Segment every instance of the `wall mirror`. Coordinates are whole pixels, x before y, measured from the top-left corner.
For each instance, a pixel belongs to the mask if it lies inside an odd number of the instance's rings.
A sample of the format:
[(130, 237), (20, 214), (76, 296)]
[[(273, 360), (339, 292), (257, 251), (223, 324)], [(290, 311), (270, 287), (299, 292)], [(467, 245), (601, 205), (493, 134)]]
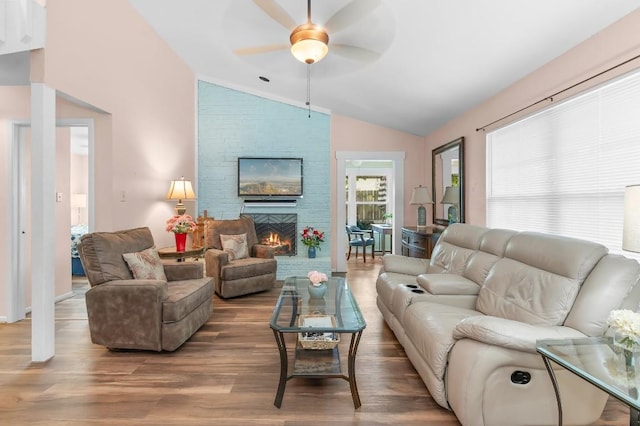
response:
[(434, 224), (446, 226), (451, 223), (458, 222), (464, 222), (464, 138), (461, 137), (432, 150), (432, 180), (433, 202), (433, 220)]

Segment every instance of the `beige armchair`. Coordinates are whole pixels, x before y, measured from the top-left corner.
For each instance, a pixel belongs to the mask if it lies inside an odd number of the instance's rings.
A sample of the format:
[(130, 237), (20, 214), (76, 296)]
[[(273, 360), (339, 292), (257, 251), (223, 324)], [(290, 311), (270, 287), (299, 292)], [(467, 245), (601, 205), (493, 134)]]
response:
[(84, 235), (78, 247), (79, 254), (91, 288), (87, 292), (85, 296), (92, 342), (113, 349), (129, 349), (167, 351), (175, 350), (194, 334), (211, 316), (213, 305), (213, 287), (211, 279), (204, 277), (202, 262), (189, 262), (161, 261), (154, 251), (154, 241), (149, 228), (137, 228), (118, 232), (97, 232)]
[(276, 278), (277, 263), (274, 257), (274, 251), (271, 247), (258, 243), (254, 223), (250, 216), (232, 220), (208, 220), (205, 224), (205, 255), (206, 275), (213, 278), (215, 292), (224, 299), (266, 290), (273, 288)]

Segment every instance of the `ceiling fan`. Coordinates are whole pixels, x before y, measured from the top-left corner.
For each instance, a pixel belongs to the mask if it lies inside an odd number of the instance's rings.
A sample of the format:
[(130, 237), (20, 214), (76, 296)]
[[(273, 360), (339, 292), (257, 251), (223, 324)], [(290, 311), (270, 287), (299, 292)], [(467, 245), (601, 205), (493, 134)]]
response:
[(256, 5), (275, 21), (290, 31), (289, 40), (291, 44), (275, 44), (243, 48), (234, 50), (235, 55), (249, 55), (262, 54), (286, 49), (290, 49), (294, 57), (303, 63), (312, 64), (322, 60), (329, 51), (333, 52), (341, 56), (363, 62), (371, 62), (379, 58), (379, 53), (366, 48), (342, 43), (329, 43), (329, 34), (338, 32), (347, 28), (373, 11), (381, 4), (382, 0), (353, 0), (334, 14), (327, 21), (324, 27), (312, 22), (311, 17), (311, 0), (307, 0), (307, 19), (305, 23), (298, 25), (294, 19), (274, 0), (253, 0)]

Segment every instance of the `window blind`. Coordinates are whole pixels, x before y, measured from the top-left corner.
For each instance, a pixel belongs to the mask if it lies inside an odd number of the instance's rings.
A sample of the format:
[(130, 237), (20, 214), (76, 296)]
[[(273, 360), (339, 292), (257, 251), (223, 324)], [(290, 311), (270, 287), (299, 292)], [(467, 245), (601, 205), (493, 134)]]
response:
[(549, 233), (590, 240), (606, 245), (612, 253), (619, 253), (629, 257), (640, 258), (640, 254), (621, 251), (622, 235), (624, 187), (631, 184), (640, 184), (640, 71), (635, 71), (512, 124), (487, 134), (487, 226)]

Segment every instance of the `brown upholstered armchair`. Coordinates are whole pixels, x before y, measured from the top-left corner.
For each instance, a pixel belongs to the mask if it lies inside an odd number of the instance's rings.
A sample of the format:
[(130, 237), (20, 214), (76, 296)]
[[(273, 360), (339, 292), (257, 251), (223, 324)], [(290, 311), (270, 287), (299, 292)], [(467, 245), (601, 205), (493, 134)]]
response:
[(208, 220), (205, 225), (205, 253), (206, 275), (213, 278), (215, 292), (223, 298), (229, 298), (261, 291), (273, 288), (276, 278), (277, 262), (274, 257), (274, 251), (271, 247), (258, 243), (254, 222), (251, 218), (244, 216), (238, 219), (230, 220)]
[(78, 247), (80, 258), (91, 287), (85, 295), (92, 342), (113, 349), (131, 349), (169, 351), (175, 350), (194, 334), (211, 316), (213, 304), (213, 287), (211, 279), (204, 277), (202, 262), (190, 262), (160, 261), (155, 250), (153, 236), (147, 227), (115, 232), (97, 232), (84, 235)]

